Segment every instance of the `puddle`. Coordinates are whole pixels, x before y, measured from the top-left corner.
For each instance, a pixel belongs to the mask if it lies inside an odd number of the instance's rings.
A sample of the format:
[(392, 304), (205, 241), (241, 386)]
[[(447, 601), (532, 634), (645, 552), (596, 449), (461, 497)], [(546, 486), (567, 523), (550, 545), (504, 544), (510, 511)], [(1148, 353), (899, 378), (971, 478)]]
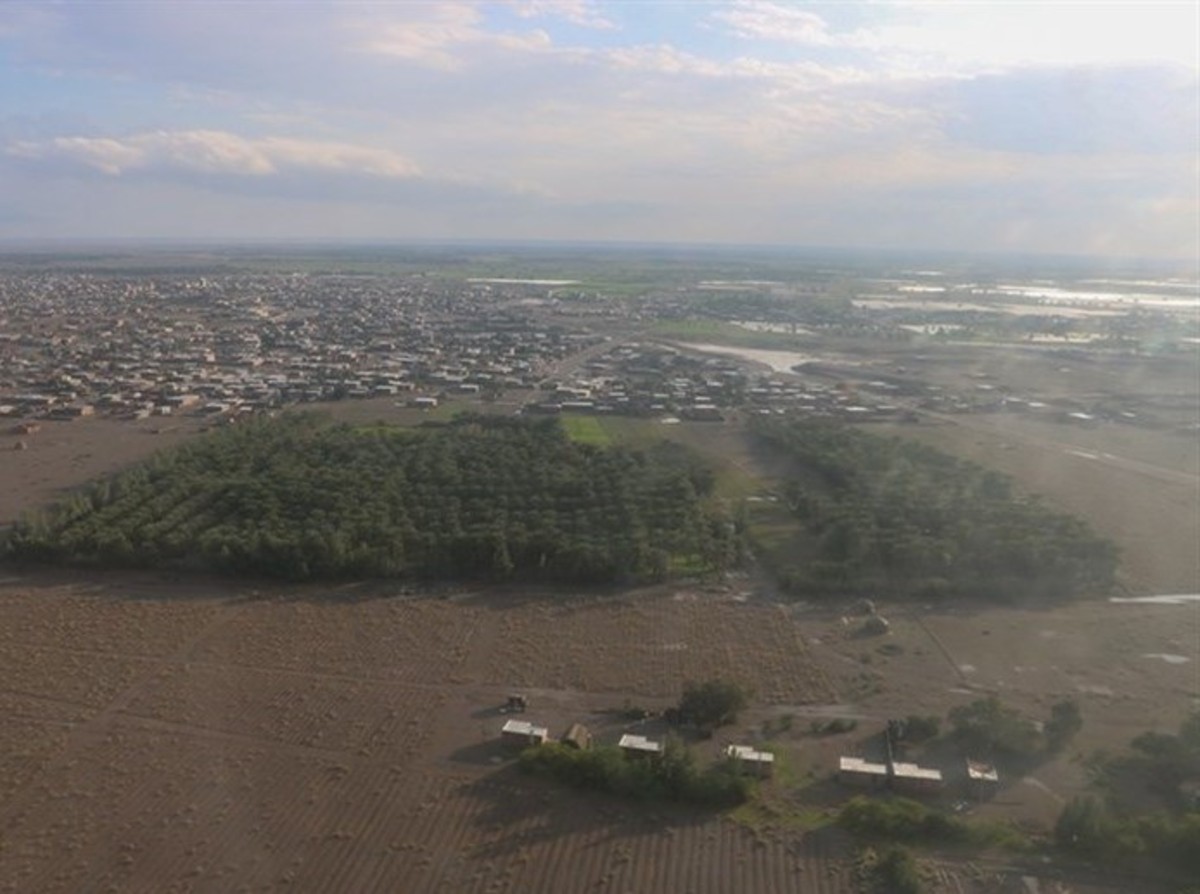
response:
[(1200, 602), (1200, 594), (1178, 594), (1176, 595), (1158, 595), (1139, 597), (1110, 597), (1109, 602), (1114, 603), (1141, 604), (1180, 605), (1195, 602)]
[(1187, 663), (1191, 660), (1185, 656), (1167, 653), (1144, 653), (1141, 657), (1159, 659), (1169, 664), (1178, 665)]

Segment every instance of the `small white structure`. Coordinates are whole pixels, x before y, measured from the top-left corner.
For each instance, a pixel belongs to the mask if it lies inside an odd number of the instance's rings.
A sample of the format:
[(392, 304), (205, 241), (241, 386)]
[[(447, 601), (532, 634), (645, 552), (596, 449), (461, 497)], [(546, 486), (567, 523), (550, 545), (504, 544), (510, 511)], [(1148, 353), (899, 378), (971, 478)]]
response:
[(917, 794), (935, 792), (943, 787), (943, 777), (940, 770), (918, 766), (918, 764), (895, 761), (892, 766), (893, 770), (893, 788), (898, 792), (919, 793)]
[(998, 772), (992, 764), (968, 759), (966, 765), (968, 784), (972, 795), (978, 799), (983, 799), (992, 795), (999, 786), (999, 777)]
[(507, 721), (501, 729), (501, 739), (506, 743), (524, 747), (544, 744), (549, 738), (548, 728), (537, 726), (527, 721), (513, 719)]
[(750, 746), (744, 745), (729, 745), (725, 751), (726, 756), (735, 760), (743, 767), (759, 778), (766, 778), (772, 775), (775, 759), (775, 755), (769, 752), (759, 751)]
[(858, 757), (846, 756), (841, 756), (839, 760), (839, 771), (838, 778), (843, 784), (866, 788), (881, 788), (887, 785), (888, 778), (888, 769), (886, 764), (870, 762)]
[(662, 743), (651, 740), (643, 736), (635, 734), (623, 734), (620, 739), (617, 746), (628, 755), (637, 757), (656, 756), (661, 755), (663, 748)]

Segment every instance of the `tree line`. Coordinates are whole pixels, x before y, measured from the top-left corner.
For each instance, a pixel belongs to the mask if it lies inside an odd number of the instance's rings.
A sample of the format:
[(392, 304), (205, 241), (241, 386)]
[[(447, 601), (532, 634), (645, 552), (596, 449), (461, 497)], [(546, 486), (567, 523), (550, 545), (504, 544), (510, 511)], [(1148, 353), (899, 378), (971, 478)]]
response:
[(447, 424), (411, 429), (382, 425), (355, 428), (308, 414), (286, 414), (273, 419), (260, 418), (213, 433), (89, 487), (48, 510), (24, 517), (12, 530), (6, 550), (21, 560), (121, 567), (185, 567), (296, 579), (387, 576), (426, 578), (539, 579), (587, 583), (661, 578), (675, 570), (723, 569), (737, 562), (739, 534), (711, 495), (712, 473), (678, 445), (664, 444), (642, 450), (572, 443), (556, 421), (466, 416)]
[(752, 424), (757, 436), (795, 461), (796, 475), (785, 485), (783, 497), (800, 526), (791, 554), (801, 561), (782, 575), (786, 588), (805, 593), (844, 593), (871, 589), (895, 595), (928, 598), (959, 596), (1005, 599), (1020, 595), (1065, 597), (1107, 591), (1113, 584), (1117, 561), (1116, 548), (1079, 519), (1049, 509), (1035, 497), (1019, 494), (1006, 476), (909, 440), (875, 435), (835, 422), (796, 418), (762, 417)]

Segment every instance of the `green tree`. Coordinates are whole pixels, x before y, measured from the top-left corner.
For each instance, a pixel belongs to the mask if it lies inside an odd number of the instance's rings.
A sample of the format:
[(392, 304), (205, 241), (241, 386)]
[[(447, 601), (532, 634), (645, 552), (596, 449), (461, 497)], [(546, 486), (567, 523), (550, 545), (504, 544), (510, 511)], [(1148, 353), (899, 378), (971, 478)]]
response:
[(948, 716), (953, 729), (953, 735), (967, 748), (979, 754), (999, 753), (1019, 757), (1029, 756), (1039, 748), (1041, 737), (1036, 726), (1014, 709), (1005, 705), (995, 695), (966, 705), (956, 707), (950, 711)]
[(1073, 699), (1069, 698), (1053, 704), (1050, 716), (1044, 727), (1044, 735), (1047, 748), (1051, 751), (1061, 750), (1078, 732), (1082, 727), (1082, 717), (1078, 703)]
[(691, 683), (686, 684), (678, 706), (681, 718), (702, 728), (712, 728), (735, 723), (738, 715), (748, 704), (749, 696), (745, 689), (728, 680), (710, 680), (699, 684)]

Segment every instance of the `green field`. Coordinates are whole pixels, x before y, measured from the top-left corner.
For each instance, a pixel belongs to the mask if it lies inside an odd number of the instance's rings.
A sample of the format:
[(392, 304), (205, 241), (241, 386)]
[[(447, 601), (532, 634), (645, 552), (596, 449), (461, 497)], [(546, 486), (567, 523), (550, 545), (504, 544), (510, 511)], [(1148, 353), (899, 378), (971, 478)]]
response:
[(604, 424), (594, 416), (563, 416), (561, 420), (563, 426), (571, 440), (578, 443), (605, 446), (612, 442), (613, 438)]

